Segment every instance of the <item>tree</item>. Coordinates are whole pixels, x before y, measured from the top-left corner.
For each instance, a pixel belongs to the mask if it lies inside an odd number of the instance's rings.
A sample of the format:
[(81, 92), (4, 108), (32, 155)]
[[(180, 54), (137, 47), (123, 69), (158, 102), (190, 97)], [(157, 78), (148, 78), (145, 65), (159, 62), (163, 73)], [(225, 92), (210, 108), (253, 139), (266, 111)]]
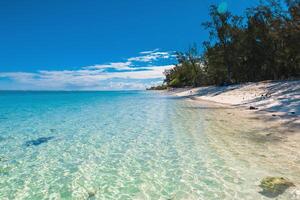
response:
[(226, 68), (227, 72), (227, 78), (226, 82), (231, 84), (232, 80), (232, 66), (231, 60), (229, 56), (230, 48), (230, 44), (232, 40), (231, 27), (230, 21), (233, 17), (231, 13), (227, 11), (228, 12), (220, 13), (218, 11), (217, 6), (213, 5), (212, 7), (211, 5), (210, 11), (211, 21), (202, 24), (206, 27), (205, 28), (209, 29), (210, 38), (215, 40), (215, 45), (220, 47), (218, 52), (219, 56), (223, 59), (223, 63)]
[(196, 87), (200, 85), (201, 85), (202, 77), (202, 71), (203, 71), (200, 57), (198, 53), (196, 45), (192, 45), (186, 53), (178, 52), (176, 54), (178, 64), (173, 68), (164, 72), (166, 78), (165, 78), (164, 82), (173, 87), (178, 87), (189, 86)]
[[(243, 16), (237, 16), (227, 12), (219, 13), (216, 5), (210, 6), (210, 21), (204, 23), (205, 28), (209, 30), (209, 41), (203, 41), (203, 52), (200, 56), (195, 45), (190, 47), (188, 51), (184, 53), (179, 52), (176, 54), (178, 63), (174, 68), (165, 71), (165, 82), (167, 86), (176, 87), (183, 87), (188, 86), (195, 87), (205, 85), (215, 85), (248, 82), (248, 81), (275, 80), (294, 78), (300, 78), (300, 0), (295, 0), (263, 0), (260, 4), (254, 7), (248, 8)], [(287, 6), (282, 6), (284, 2)]]

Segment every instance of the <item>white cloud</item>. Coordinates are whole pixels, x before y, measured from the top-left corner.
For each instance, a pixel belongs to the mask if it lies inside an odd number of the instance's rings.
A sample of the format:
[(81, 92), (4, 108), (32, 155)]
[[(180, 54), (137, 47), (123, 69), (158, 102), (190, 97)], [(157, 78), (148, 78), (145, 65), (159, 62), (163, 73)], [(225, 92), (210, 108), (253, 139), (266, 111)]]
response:
[(87, 66), (82, 68), (85, 69), (100, 69), (98, 70), (110, 68), (125, 69), (130, 69), (130, 67), (132, 64), (132, 62), (128, 61), (126, 62), (114, 62), (107, 64), (99, 65)]
[(159, 59), (167, 59), (171, 57), (170, 53), (168, 52), (160, 52), (156, 50), (152, 50), (154, 51), (148, 51), (140, 52), (141, 56), (133, 57), (128, 59), (128, 61), (133, 62), (150, 62), (155, 61)]
[[(167, 52), (158, 52), (158, 50), (152, 50), (154, 51), (140, 52), (141, 56), (130, 58), (123, 62), (112, 62), (108, 64), (104, 64), (89, 66), (84, 66), (77, 70), (72, 70), (50, 71), (42, 70), (33, 73), (21, 72), (0, 72), (0, 78), (8, 78), (14, 81), (16, 85), (20, 84), (23, 89), (26, 85), (30, 89), (47, 89), (51, 90), (56, 89), (85, 89), (90, 90), (97, 89), (95, 90), (108, 89), (143, 89), (153, 84), (153, 80), (156, 84), (163, 81), (163, 73), (166, 69), (170, 69), (173, 65), (149, 65), (149, 62), (169, 58), (172, 56)], [(143, 62), (147, 66), (136, 66), (134, 62)], [(109, 70), (113, 69), (113, 71)]]
[(148, 51), (143, 51), (139, 53), (141, 54), (149, 54), (159, 51), (158, 47), (157, 49), (152, 50)]

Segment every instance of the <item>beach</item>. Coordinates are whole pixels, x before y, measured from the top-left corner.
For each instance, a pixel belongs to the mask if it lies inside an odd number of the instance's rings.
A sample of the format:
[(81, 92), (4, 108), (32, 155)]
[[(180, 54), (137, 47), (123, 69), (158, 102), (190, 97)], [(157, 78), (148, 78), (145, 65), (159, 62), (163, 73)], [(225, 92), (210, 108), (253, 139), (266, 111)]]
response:
[(281, 127), (292, 128), (299, 132), (300, 128), (300, 81), (266, 81), (262, 82), (239, 84), (221, 87), (213, 86), (193, 88), (179, 88), (170, 90), (171, 94), (179, 97), (183, 97), (200, 102), (207, 102), (222, 106), (227, 106), (238, 109), (244, 114), (255, 116), (263, 120), (267, 120), (278, 123), (276, 124)]

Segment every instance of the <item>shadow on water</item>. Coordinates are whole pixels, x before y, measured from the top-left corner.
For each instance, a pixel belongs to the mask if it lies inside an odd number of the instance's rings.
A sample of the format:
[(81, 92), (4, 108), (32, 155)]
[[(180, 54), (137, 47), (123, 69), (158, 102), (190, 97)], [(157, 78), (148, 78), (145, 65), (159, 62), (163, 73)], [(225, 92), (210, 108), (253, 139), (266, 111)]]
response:
[(32, 146), (37, 146), (47, 142), (50, 140), (54, 139), (54, 137), (52, 136), (48, 137), (41, 137), (35, 140), (30, 140), (25, 142), (25, 146), (27, 147)]

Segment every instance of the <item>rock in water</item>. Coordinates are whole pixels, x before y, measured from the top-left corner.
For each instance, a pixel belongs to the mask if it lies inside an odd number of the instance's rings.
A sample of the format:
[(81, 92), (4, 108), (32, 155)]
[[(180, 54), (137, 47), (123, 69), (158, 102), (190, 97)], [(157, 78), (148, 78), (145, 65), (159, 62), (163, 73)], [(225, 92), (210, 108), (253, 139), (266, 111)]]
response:
[(260, 185), (259, 185), (263, 190), (264, 191), (260, 192), (262, 194), (269, 197), (275, 197), (283, 193), (287, 189), (290, 187), (296, 186), (293, 183), (286, 179), (282, 177), (267, 177), (262, 180)]
[(35, 140), (31, 140), (26, 142), (25, 145), (25, 146), (29, 147), (30, 146), (37, 146), (41, 144), (45, 143), (52, 139), (54, 139), (54, 137), (52, 136), (48, 137), (41, 137)]
[(253, 106), (250, 106), (249, 108), (250, 110), (254, 110), (259, 109)]
[(96, 195), (96, 191), (88, 191), (88, 198), (86, 199), (91, 200), (97, 198), (95, 197)]

